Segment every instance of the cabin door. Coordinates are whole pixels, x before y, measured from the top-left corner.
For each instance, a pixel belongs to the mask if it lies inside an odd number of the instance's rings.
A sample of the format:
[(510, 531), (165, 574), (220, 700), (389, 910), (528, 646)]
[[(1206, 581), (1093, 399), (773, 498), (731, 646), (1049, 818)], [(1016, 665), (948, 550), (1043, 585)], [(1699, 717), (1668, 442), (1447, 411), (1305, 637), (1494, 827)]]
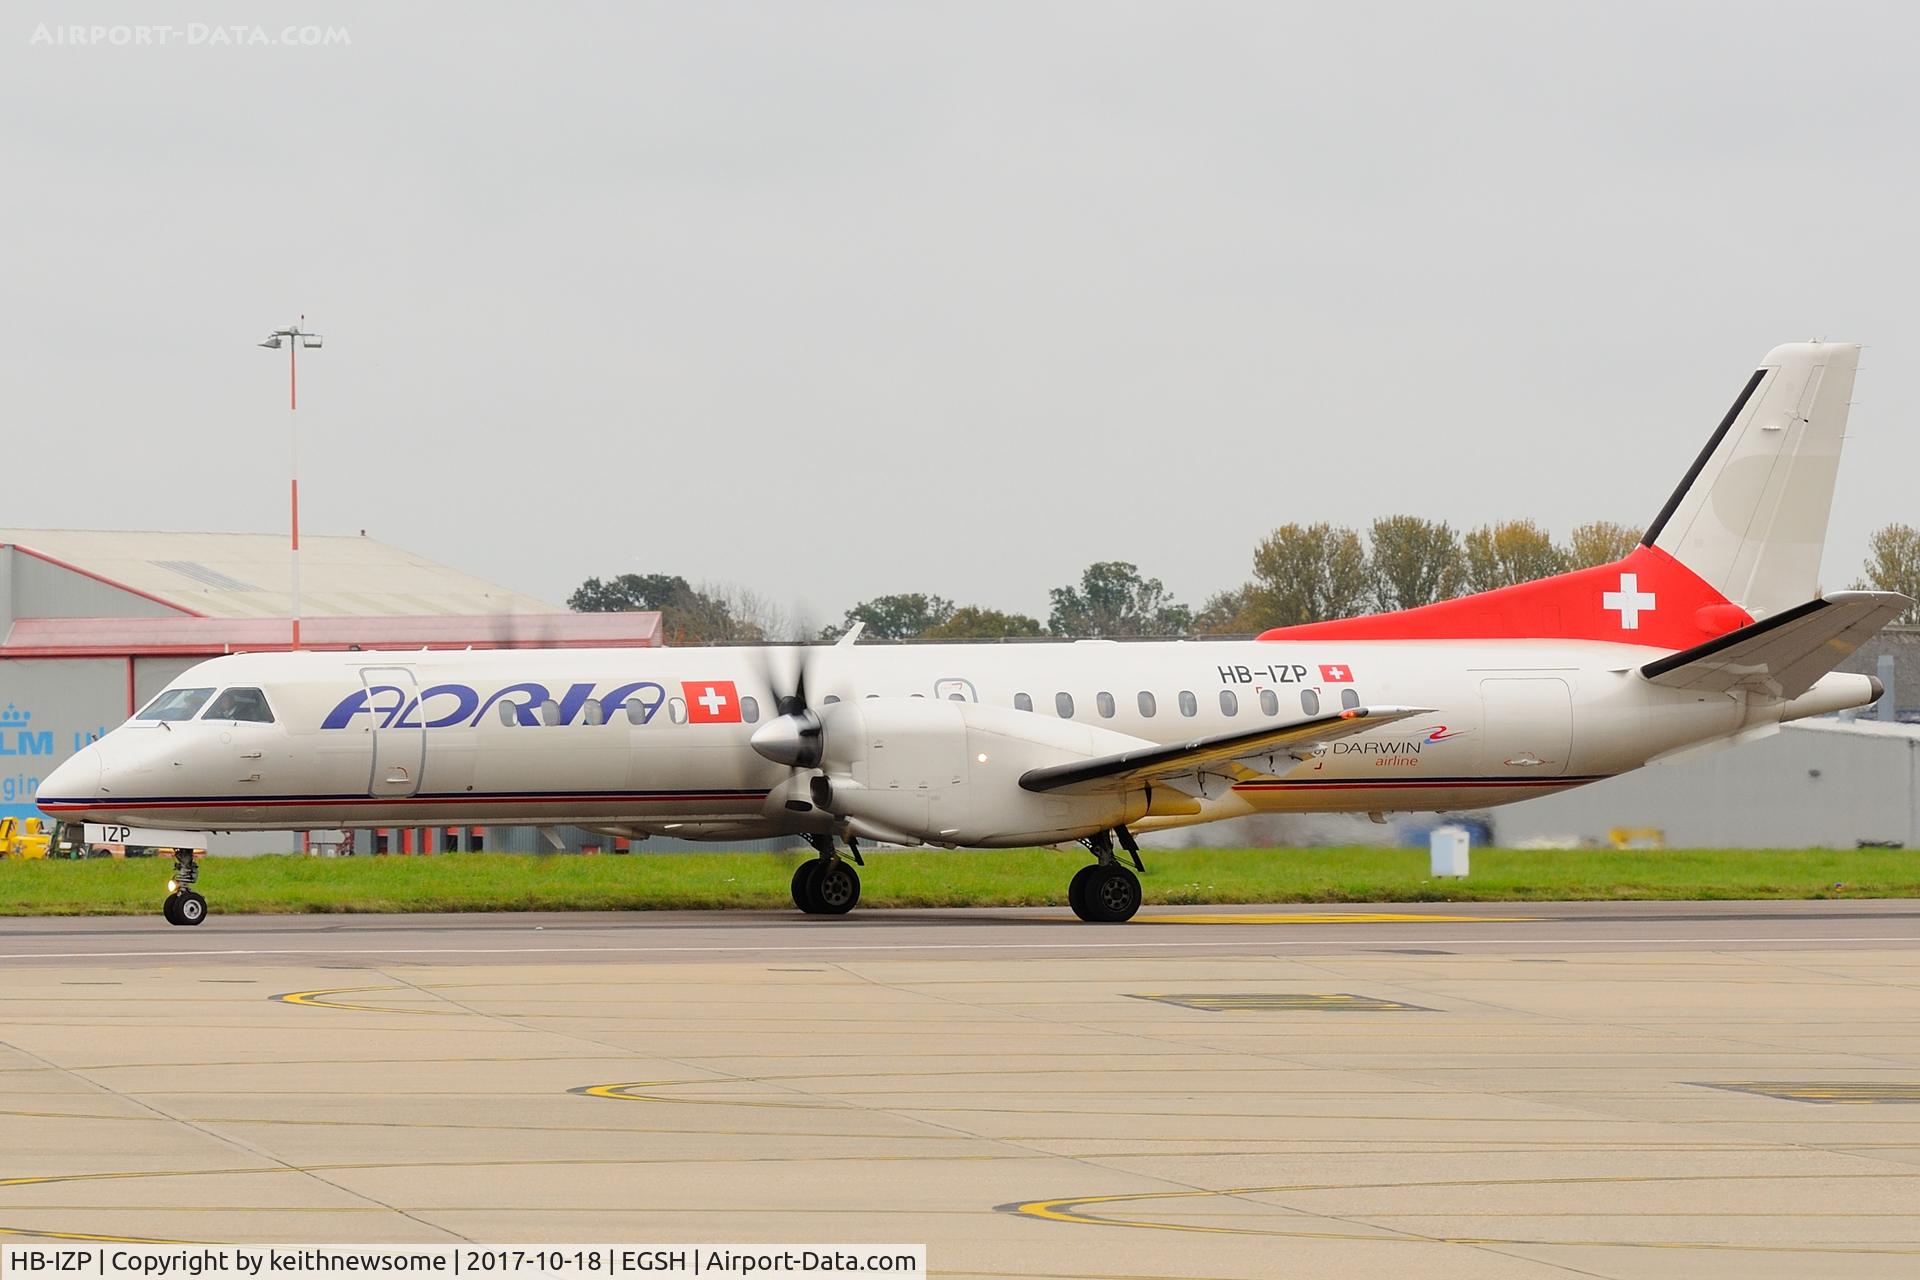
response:
[(369, 795), (376, 797), (405, 797), (414, 795), (419, 788), (424, 762), (426, 736), (419, 713), (417, 681), (411, 669), (400, 667), (363, 667), (361, 677), (369, 692), (368, 708), (398, 707), (389, 717), (383, 712), (375, 713)]
[(1573, 731), (1570, 690), (1565, 680), (1557, 678), (1488, 678), (1481, 681), (1484, 716), (1480, 759), (1483, 774), (1493, 776), (1560, 776), (1567, 772), (1571, 752)]

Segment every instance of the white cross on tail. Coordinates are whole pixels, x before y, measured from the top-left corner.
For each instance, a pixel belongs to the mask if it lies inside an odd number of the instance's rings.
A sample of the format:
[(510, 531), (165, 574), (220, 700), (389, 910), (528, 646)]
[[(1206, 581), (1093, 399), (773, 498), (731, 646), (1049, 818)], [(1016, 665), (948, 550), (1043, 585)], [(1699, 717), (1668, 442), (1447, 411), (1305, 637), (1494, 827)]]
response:
[(1653, 612), (1657, 603), (1655, 593), (1638, 591), (1637, 574), (1622, 572), (1618, 591), (1603, 593), (1602, 608), (1619, 612), (1621, 629), (1638, 629), (1640, 612)]

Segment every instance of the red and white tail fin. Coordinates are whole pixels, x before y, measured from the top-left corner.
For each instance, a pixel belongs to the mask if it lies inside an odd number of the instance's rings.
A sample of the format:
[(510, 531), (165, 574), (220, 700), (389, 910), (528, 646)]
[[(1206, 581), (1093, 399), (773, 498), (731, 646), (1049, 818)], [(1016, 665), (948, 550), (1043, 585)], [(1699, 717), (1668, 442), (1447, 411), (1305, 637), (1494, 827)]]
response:
[(1645, 543), (1674, 557), (1716, 590), (1758, 618), (1807, 602), (1815, 593), (1860, 347), (1850, 344), (1807, 343), (1777, 347), (1757, 369), (1699, 458), (1646, 534)]
[(1618, 641), (1672, 649), (1684, 649), (1814, 598), (1859, 349), (1854, 344), (1809, 343), (1777, 347), (1748, 379), (1736, 400), (1634, 552), (1614, 563), (1400, 612), (1275, 629), (1261, 639), (1441, 639), (1552, 638)]

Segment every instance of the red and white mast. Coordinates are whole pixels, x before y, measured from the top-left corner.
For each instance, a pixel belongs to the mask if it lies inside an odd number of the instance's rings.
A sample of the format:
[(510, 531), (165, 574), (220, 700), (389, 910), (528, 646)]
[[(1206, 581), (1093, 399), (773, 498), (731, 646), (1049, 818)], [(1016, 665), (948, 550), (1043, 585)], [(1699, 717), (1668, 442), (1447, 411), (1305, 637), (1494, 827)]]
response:
[(299, 456), (297, 381), (297, 352), (302, 347), (320, 348), (323, 336), (304, 330), (305, 317), (303, 313), (294, 326), (275, 330), (259, 345), (273, 350), (286, 345), (289, 355), (290, 514), (290, 560), (291, 650), (300, 649), (301, 609), (300, 605), (298, 464)]

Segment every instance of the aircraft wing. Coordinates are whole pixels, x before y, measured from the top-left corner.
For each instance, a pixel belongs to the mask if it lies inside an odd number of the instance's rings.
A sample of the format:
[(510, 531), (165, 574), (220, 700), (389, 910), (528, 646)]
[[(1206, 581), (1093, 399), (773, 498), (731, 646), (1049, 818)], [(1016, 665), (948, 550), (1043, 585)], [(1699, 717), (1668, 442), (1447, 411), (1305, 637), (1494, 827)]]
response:
[(1169, 745), (1143, 747), (1107, 756), (1032, 769), (1020, 777), (1021, 788), (1035, 792), (1086, 792), (1123, 789), (1132, 784), (1229, 764), (1248, 757), (1285, 753), (1302, 759), (1322, 745), (1415, 715), (1433, 714), (1428, 708), (1390, 706), (1344, 710), (1338, 713), (1249, 731), (1217, 735)]
[(1892, 592), (1849, 591), (1836, 593), (1788, 609), (1694, 647), (1649, 662), (1639, 670), (1648, 681), (1670, 687), (1715, 692), (1749, 688), (1788, 700), (1800, 695), (1914, 603), (1908, 597)]

